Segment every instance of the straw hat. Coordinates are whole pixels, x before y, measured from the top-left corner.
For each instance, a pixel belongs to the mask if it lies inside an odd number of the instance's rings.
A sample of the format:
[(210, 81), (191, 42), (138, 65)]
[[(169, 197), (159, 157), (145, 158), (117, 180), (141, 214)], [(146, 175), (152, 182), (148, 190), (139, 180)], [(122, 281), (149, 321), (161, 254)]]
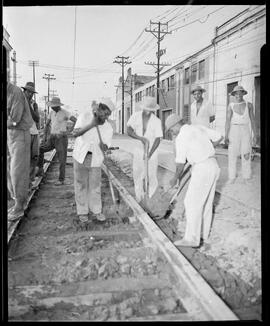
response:
[(116, 109), (114, 104), (111, 100), (111, 99), (107, 97), (105, 98), (104, 96), (102, 99), (101, 97), (100, 103), (104, 104), (112, 111), (114, 111)]
[(168, 116), (165, 121), (165, 126), (166, 130), (168, 130), (183, 119), (182, 117), (176, 114), (172, 114)]
[(64, 105), (65, 104), (62, 104), (59, 97), (53, 97), (51, 101), (47, 102), (47, 105), (51, 107), (56, 107)]
[(153, 97), (149, 96), (145, 96), (141, 104), (140, 103), (140, 108), (143, 110), (152, 111), (150, 112), (155, 112), (160, 108), (158, 104), (156, 103), (156, 99)]
[(196, 91), (200, 91), (203, 92), (201, 93), (206, 92), (206, 90), (200, 86), (198, 85), (194, 87), (191, 92), (192, 94)]
[(243, 87), (238, 85), (237, 87), (236, 85), (231, 93), (232, 96), (234, 96), (235, 92), (240, 91), (242, 91), (244, 95), (248, 93), (247, 92)]
[(35, 90), (35, 86), (33, 82), (27, 82), (25, 86), (20, 88), (24, 88), (22, 89), (27, 90), (33, 93), (37, 93)]

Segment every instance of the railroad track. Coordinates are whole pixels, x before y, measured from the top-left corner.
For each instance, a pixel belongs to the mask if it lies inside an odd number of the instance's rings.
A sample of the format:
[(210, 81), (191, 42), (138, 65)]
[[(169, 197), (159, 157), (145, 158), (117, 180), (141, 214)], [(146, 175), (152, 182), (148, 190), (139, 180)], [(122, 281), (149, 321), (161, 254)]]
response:
[(67, 184), (61, 187), (55, 187), (54, 182), (58, 174), (58, 164), (54, 163), (48, 168), (44, 183), (40, 185), (37, 196), (32, 202), (26, 218), (22, 220), (19, 227), (10, 239), (8, 273), (8, 302), (9, 320), (32, 321), (102, 321), (125, 320), (132, 321), (149, 320), (153, 321), (164, 320), (234, 320), (239, 319), (215, 293), (135, 200), (131, 192), (127, 190), (125, 176), (116, 167), (110, 166), (110, 173), (115, 187), (121, 198), (118, 209), (122, 217), (129, 217), (129, 223), (122, 223), (113, 207), (110, 195), (107, 177), (103, 169), (102, 182), (102, 196), (104, 213), (107, 217), (106, 223), (90, 222), (88, 230), (80, 230), (75, 223), (76, 209), (74, 201), (72, 160), (69, 156), (66, 171)]

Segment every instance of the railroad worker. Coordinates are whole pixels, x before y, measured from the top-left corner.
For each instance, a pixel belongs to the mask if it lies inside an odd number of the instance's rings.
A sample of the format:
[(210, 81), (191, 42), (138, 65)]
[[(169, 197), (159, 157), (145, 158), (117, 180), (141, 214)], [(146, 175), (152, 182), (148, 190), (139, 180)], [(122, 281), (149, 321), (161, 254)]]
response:
[(158, 186), (157, 172), (158, 164), (158, 153), (157, 149), (163, 136), (161, 121), (154, 113), (159, 109), (159, 106), (154, 98), (147, 95), (140, 106), (142, 110), (132, 114), (127, 123), (127, 132), (129, 136), (139, 140), (139, 141), (133, 152), (133, 175), (136, 198), (138, 202), (143, 201), (145, 193), (144, 192), (144, 179), (146, 176), (146, 172), (144, 166), (144, 161), (145, 155), (148, 159), (149, 185), (149, 198), (151, 198), (155, 192)]
[(234, 183), (236, 176), (236, 170), (237, 158), (241, 153), (242, 177), (247, 184), (251, 177), (251, 157), (252, 143), (251, 128), (253, 132), (253, 144), (256, 145), (257, 141), (257, 131), (253, 109), (253, 105), (242, 98), (248, 92), (241, 86), (236, 86), (230, 94), (235, 97), (235, 103), (230, 103), (227, 109), (227, 113), (225, 127), (225, 144), (228, 145), (228, 184)]
[(77, 119), (72, 115), (65, 109), (61, 108), (64, 104), (62, 104), (59, 97), (53, 97), (51, 101), (47, 102), (47, 105), (52, 108), (48, 116), (44, 130), (44, 136), (46, 135), (51, 124), (51, 129), (50, 134), (47, 138), (46, 142), (41, 144), (39, 149), (40, 151), (38, 163), (39, 170), (37, 175), (43, 175), (44, 173), (43, 169), (44, 159), (44, 153), (56, 149), (57, 154), (60, 165), (59, 168), (59, 178), (55, 185), (63, 185), (65, 178), (65, 167), (66, 163), (68, 142), (67, 131), (67, 121), (70, 120), (75, 123)]
[(196, 86), (191, 92), (194, 98), (194, 102), (191, 105), (191, 124), (199, 125), (203, 125), (206, 127), (210, 127), (210, 123), (214, 121), (215, 119), (215, 111), (211, 103), (210, 102), (205, 100), (202, 95), (206, 90), (200, 86)]
[(176, 152), (175, 163), (176, 161), (176, 171), (175, 175), (170, 182), (170, 186), (173, 187), (181, 175), (186, 161), (192, 165), (190, 182), (185, 196), (184, 203), (186, 215), (186, 228), (184, 238), (175, 242), (176, 246), (187, 246), (196, 247), (200, 245), (200, 237), (202, 232), (202, 239), (206, 240), (209, 236), (212, 218), (212, 209), (217, 179), (219, 179), (220, 169), (215, 158), (215, 153), (214, 146), (217, 146), (223, 138), (219, 132), (201, 125), (188, 125), (179, 115), (173, 114), (166, 119), (165, 125), (167, 130), (171, 129), (173, 134), (177, 135), (175, 140)]
[(31, 139), (31, 146), (30, 167), (30, 189), (32, 185), (31, 181), (32, 182), (33, 182), (35, 178), (35, 174), (38, 161), (39, 153), (39, 142), (40, 144), (39, 137), (38, 126), (40, 118), (37, 104), (33, 99), (33, 94), (38, 92), (35, 91), (35, 86), (33, 82), (27, 82), (25, 86), (21, 88), (24, 90), (24, 94), (28, 102), (31, 114), (34, 121), (34, 122), (30, 129)]
[[(110, 124), (107, 120), (111, 113), (114, 107), (112, 102), (105, 101), (106, 103), (100, 103), (90, 110), (80, 114), (74, 127), (73, 134), (76, 138), (74, 145), (73, 155), (74, 165), (74, 179), (75, 197), (77, 213), (80, 222), (87, 223), (89, 219), (89, 214), (93, 214), (95, 219), (102, 222), (106, 220), (106, 218), (102, 212), (101, 189), (101, 166), (104, 159), (102, 151), (106, 151), (111, 144), (113, 130)], [(103, 144), (101, 144), (96, 126), (98, 126)]]
[(32, 118), (29, 106), (21, 88), (14, 85), (8, 82), (7, 85), (7, 147), (9, 155), (8, 156), (7, 169), (9, 182), (8, 183), (9, 192), (16, 202), (11, 212), (7, 218), (12, 221), (24, 216), (24, 210), (27, 203), (28, 192), (30, 171), (30, 152), (31, 140), (30, 129), (34, 122)]

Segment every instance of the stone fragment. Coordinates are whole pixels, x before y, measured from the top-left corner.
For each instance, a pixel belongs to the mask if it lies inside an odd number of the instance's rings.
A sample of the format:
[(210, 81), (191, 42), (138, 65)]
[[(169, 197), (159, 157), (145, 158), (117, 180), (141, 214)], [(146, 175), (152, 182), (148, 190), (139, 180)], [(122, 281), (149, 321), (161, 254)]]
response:
[(162, 303), (162, 305), (165, 311), (171, 312), (175, 310), (173, 309), (176, 309), (177, 305), (177, 303), (175, 299), (171, 298), (169, 298), (165, 299)]
[(126, 274), (126, 275), (130, 273), (131, 267), (129, 264), (123, 264), (125, 265), (121, 265), (120, 269), (121, 273)]

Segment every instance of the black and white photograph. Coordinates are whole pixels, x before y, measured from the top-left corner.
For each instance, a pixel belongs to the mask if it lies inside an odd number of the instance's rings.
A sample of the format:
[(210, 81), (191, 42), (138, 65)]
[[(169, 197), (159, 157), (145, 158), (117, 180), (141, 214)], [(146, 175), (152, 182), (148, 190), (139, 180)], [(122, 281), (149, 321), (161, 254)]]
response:
[(140, 5), (130, 2), (109, 5), (95, 4), (5, 5), (5, 0), (2, 9), (2, 61), (3, 91), (2, 116), (3, 120), (2, 159), (4, 163), (2, 191), (3, 196), (2, 239), (4, 268), (2, 319), (9, 322), (102, 322), (129, 321), (133, 322), (242, 321), (264, 321), (262, 278), (263, 252), (261, 146), (264, 141), (265, 120), (261, 117), (265, 102), (261, 90), (264, 76), (262, 59), (266, 46), (266, 4), (208, 4), (189, 1), (173, 5), (166, 3)]

